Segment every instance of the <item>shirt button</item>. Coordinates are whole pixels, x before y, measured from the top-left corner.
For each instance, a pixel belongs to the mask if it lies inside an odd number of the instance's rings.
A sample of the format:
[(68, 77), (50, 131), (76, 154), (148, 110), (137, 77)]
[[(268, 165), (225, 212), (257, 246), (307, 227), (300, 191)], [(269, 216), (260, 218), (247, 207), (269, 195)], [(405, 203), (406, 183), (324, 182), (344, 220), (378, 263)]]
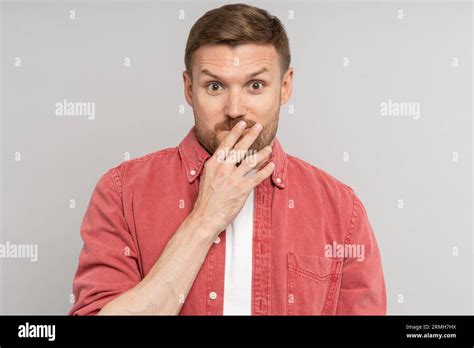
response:
[(214, 241), (215, 244), (219, 244), (220, 242), (220, 237), (217, 237)]
[(190, 175), (193, 176), (197, 173), (196, 172), (194, 169), (190, 171)]
[(282, 180), (278, 177), (277, 176), (276, 181), (277, 183), (281, 183)]
[(215, 298), (216, 300), (217, 296), (216, 292), (213, 291), (209, 293), (209, 295), (210, 299), (214, 300)]

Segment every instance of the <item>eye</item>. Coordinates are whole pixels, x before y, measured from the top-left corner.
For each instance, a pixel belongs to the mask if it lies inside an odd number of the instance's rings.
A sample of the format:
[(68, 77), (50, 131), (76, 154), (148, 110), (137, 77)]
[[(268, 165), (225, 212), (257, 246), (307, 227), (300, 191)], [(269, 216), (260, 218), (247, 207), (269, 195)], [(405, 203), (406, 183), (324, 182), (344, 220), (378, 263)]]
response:
[(264, 85), (261, 81), (251, 81), (250, 86), (251, 89), (255, 91), (257, 91), (263, 89)]
[(207, 90), (212, 93), (215, 93), (220, 91), (220, 89), (222, 86), (220, 83), (216, 82), (211, 82), (207, 84)]

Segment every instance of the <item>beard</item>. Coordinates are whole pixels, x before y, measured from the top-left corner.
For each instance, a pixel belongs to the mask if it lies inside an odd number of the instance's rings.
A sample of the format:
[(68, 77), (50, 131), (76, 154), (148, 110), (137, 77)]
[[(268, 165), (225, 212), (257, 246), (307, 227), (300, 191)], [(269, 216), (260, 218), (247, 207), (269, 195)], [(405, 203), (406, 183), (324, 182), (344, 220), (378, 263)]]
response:
[[(229, 131), (239, 122), (243, 120), (247, 123), (247, 129), (251, 128), (256, 122), (246, 119), (242, 117), (233, 119), (228, 117), (226, 120), (215, 125), (213, 129), (209, 129), (198, 122), (195, 116), (195, 132), (198, 140), (202, 146), (206, 149), (209, 154), (213, 155), (221, 143), (229, 133), (227, 133), (219, 139), (218, 136), (220, 131)], [(269, 124), (263, 125), (263, 128), (259, 135), (251, 145), (248, 150), (254, 153), (259, 151), (271, 143), (275, 136), (277, 131), (279, 118), (279, 112)], [(236, 144), (246, 135), (242, 134), (237, 141)]]

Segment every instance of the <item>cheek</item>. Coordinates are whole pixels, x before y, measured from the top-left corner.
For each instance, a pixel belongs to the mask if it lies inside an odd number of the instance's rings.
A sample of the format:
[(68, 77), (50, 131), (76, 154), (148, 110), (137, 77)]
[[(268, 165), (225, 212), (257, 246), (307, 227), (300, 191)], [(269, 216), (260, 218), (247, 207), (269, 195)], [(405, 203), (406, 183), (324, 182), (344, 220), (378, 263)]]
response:
[(278, 96), (274, 93), (265, 93), (260, 95), (251, 97), (250, 100), (249, 105), (254, 114), (258, 116), (266, 119), (270, 119), (274, 117), (274, 115), (279, 108), (280, 104), (280, 100)]
[(198, 104), (200, 108), (208, 110), (217, 110), (222, 108), (222, 105), (224, 101), (225, 100), (223, 95), (221, 96), (212, 96), (208, 94), (205, 90), (200, 88), (195, 95), (195, 100), (196, 104)]
[(194, 95), (193, 106), (194, 112), (198, 114), (200, 118), (205, 119), (210, 119), (214, 120), (218, 116), (222, 115), (224, 107), (223, 102), (224, 98), (214, 96), (210, 96), (204, 92), (199, 91)]

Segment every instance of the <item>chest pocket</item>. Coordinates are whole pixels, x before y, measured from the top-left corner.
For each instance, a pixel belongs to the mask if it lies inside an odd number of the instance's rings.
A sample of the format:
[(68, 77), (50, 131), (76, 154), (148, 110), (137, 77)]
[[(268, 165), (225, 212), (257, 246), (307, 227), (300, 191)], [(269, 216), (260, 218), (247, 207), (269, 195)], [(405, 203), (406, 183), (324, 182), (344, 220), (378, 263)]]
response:
[(334, 314), (341, 282), (342, 264), (344, 259), (337, 259), (321, 257), (290, 252), (288, 253), (287, 306), (287, 315), (329, 315)]

